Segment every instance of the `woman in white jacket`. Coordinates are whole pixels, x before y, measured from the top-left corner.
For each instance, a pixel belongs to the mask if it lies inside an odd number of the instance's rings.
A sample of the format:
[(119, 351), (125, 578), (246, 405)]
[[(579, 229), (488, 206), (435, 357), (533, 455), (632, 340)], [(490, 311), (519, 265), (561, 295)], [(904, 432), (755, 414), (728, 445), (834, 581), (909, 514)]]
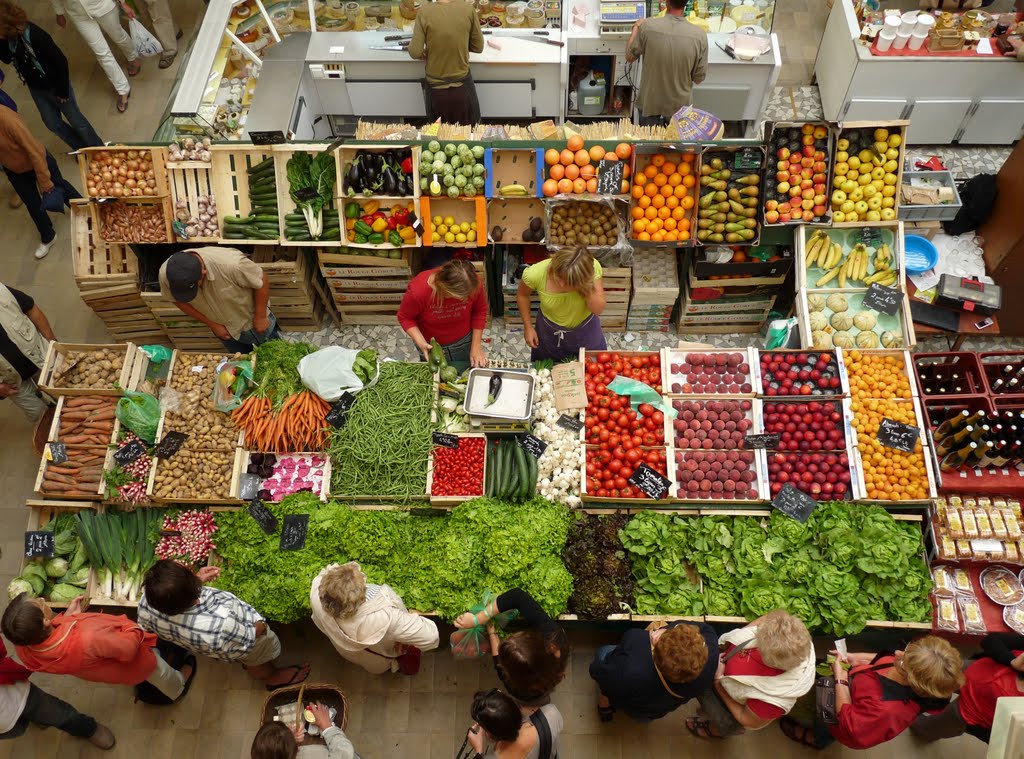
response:
[(322, 570), (312, 583), (310, 598), (313, 622), (330, 640), (341, 656), (375, 674), (400, 671), (399, 657), (405, 654), (438, 648), (439, 636), (435, 623), (426, 618), (409, 612), (400, 597), (387, 585), (367, 584), (365, 576), (356, 561), (341, 565), (333, 564)]

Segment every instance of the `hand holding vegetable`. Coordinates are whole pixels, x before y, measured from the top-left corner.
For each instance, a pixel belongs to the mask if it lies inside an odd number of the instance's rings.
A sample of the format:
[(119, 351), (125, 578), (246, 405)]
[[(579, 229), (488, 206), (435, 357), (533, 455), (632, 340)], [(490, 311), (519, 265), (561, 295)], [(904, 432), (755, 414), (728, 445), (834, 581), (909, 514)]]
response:
[(455, 627), (463, 629), (471, 628), (477, 626), (476, 615), (470, 612), (464, 612), (457, 617), (454, 622)]

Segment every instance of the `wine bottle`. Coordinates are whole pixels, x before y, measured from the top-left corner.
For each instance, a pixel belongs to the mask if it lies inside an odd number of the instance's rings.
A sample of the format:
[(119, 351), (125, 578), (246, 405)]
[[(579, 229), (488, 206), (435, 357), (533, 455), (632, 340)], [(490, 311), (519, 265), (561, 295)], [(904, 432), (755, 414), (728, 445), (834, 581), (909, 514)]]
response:
[(945, 455), (940, 464), (940, 470), (944, 472), (954, 471), (968, 465), (973, 461), (979, 444), (972, 441), (968, 444)]
[(965, 409), (954, 416), (948, 418), (940, 424), (933, 434), (933, 438), (937, 445), (942, 440), (963, 428), (967, 424), (967, 420), (971, 415), (969, 410)]
[(979, 444), (978, 453), (978, 458), (976, 466), (979, 468), (986, 468), (996, 466), (993, 462), (997, 452), (996, 442), (988, 441), (983, 443)]
[(975, 425), (967, 425), (950, 436), (945, 437), (937, 447), (937, 451), (938, 455), (943, 456), (955, 450), (960, 448), (970, 442), (974, 442), (975, 438), (972, 436), (975, 430)]

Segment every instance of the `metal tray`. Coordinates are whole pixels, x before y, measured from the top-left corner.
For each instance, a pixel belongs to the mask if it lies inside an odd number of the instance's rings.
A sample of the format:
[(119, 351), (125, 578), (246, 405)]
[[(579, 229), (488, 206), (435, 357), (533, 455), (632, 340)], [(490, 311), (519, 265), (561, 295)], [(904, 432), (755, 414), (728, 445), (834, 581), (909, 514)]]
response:
[[(532, 410), (535, 385), (535, 377), (528, 372), (523, 371), (482, 369), (475, 368), (470, 370), (467, 383), (465, 407), (467, 414), (474, 417), (482, 417), (520, 421), (529, 421), (532, 417)], [(503, 415), (489, 412), (481, 407), (473, 407), (472, 402), (475, 386), (479, 383), (488, 384), (492, 376), (497, 373), (501, 374), (505, 383), (512, 382), (527, 382), (526, 404), (522, 414), (518, 415)], [(483, 397), (487, 397), (485, 392)]]

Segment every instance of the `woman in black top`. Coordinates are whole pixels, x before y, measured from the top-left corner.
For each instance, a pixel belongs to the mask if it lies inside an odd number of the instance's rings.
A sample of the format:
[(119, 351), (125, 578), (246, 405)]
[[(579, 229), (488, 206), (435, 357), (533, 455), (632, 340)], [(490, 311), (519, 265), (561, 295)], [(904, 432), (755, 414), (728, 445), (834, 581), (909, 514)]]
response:
[(516, 632), (499, 643), (496, 635), (492, 632), (491, 647), (498, 652), (493, 657), (496, 672), (507, 691), (522, 707), (536, 707), (549, 703), (551, 692), (564, 677), (569, 660), (570, 648), (566, 634), (529, 594), (517, 588), (503, 593), (477, 614), (464, 613), (455, 620), (455, 627), (468, 628), (485, 624), (500, 613), (516, 610), (529, 629)]
[(102, 145), (102, 141), (77, 104), (70, 80), (69, 66), (66, 57), (47, 32), (28, 20), (24, 9), (5, 0), (0, 1), (0, 61), (13, 65), (30, 92), (45, 125), (73, 150)]

